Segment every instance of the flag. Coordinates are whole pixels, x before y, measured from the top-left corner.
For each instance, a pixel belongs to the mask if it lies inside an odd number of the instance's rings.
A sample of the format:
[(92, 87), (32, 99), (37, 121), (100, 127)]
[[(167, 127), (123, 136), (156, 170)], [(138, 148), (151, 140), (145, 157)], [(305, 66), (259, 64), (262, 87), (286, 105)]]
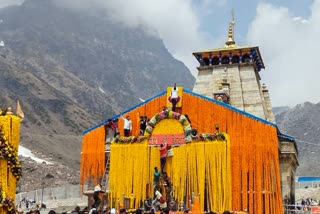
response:
[(24, 114), (22, 110), (18, 99), (17, 101), (17, 108), (16, 113), (21, 119), (22, 121), (24, 118)]

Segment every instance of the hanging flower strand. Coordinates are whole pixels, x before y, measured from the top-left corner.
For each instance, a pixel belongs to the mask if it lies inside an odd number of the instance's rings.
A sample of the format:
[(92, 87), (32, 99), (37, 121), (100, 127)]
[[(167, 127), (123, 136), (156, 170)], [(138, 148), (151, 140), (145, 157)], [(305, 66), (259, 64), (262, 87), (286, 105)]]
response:
[(8, 210), (8, 214), (14, 214), (18, 212), (15, 209), (15, 207), (13, 199), (6, 195), (5, 191), (3, 191), (1, 185), (0, 187), (0, 207), (5, 208)]
[(0, 127), (0, 159), (2, 158), (7, 160), (8, 167), (16, 178), (18, 181), (21, 176), (21, 165), (18, 157), (18, 153), (17, 150), (12, 147), (4, 135), (3, 130), (2, 132), (2, 127)]

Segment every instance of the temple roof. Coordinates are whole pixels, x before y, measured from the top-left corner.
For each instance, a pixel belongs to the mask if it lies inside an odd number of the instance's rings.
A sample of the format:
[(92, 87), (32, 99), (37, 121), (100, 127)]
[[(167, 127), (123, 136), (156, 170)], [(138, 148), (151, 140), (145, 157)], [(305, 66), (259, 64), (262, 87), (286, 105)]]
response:
[(206, 58), (208, 59), (216, 57), (220, 58), (226, 56), (232, 57), (233, 56), (242, 56), (247, 55), (252, 56), (253, 60), (253, 61), (256, 65), (258, 69), (258, 71), (265, 68), (261, 55), (260, 51), (258, 46), (235, 46), (231, 47), (227, 47), (208, 49), (204, 50), (195, 52), (193, 52), (193, 54), (199, 62), (201, 66), (201, 61)]
[(255, 49), (259, 47), (255, 46), (257, 47), (251, 46), (238, 46), (234, 45), (236, 46), (228, 47), (214, 48), (202, 50), (201, 51), (197, 51), (193, 52), (193, 55), (201, 53), (210, 53), (226, 51), (233, 51), (238, 50), (236, 51), (242, 50), (246, 50), (250, 51), (251, 49)]
[[(206, 106), (210, 103), (214, 105), (220, 106), (220, 108), (227, 109), (232, 111), (238, 113), (243, 116), (263, 123), (277, 128), (276, 124), (264, 119), (234, 107), (228, 104), (218, 101), (214, 99), (194, 92), (183, 88), (183, 97), (182, 101), (188, 103), (188, 99), (187, 95), (192, 98), (198, 99), (197, 103), (201, 103), (201, 106)], [(155, 110), (152, 115), (161, 111), (161, 107), (165, 105), (166, 99), (166, 91), (164, 91), (132, 107), (127, 109), (120, 114), (115, 115), (109, 119), (114, 120), (119, 118), (123, 115), (129, 114), (132, 112), (136, 111), (142, 114), (144, 114), (138, 110), (146, 105), (153, 105), (152, 102), (158, 103), (155, 105), (158, 106)], [(186, 105), (181, 108), (184, 108), (181, 113), (187, 113), (190, 117), (191, 113), (189, 111), (196, 115), (202, 115), (203, 109), (198, 111), (188, 105)], [(108, 119), (82, 132), (83, 135), (107, 123)], [(278, 135), (283, 135), (279, 132), (278, 130)], [(286, 137), (294, 138), (286, 135)], [(225, 119), (224, 117), (220, 119)]]
[[(259, 126), (268, 126), (272, 129), (275, 129), (274, 135), (275, 133), (279, 140), (285, 140), (292, 142), (296, 145), (295, 139), (292, 137), (281, 133), (276, 124), (264, 119), (234, 107), (230, 105), (188, 90), (183, 88), (182, 99), (182, 106), (179, 113), (184, 114), (188, 114), (192, 122), (192, 127), (196, 129), (201, 133), (212, 132), (213, 127), (218, 123), (221, 131), (231, 135), (231, 137), (235, 137), (236, 133), (241, 132), (241, 125), (243, 122), (250, 120), (252, 124), (255, 124)], [(167, 101), (167, 91), (164, 91), (122, 112), (122, 114), (115, 115), (109, 119), (115, 120), (124, 115), (129, 115), (133, 118), (132, 123), (134, 132), (133, 135), (138, 136), (140, 129), (140, 116), (146, 116), (150, 118), (160, 111)], [(83, 136), (84, 135), (108, 123), (108, 119), (82, 132)], [(119, 127), (123, 127), (123, 121), (119, 119)], [(236, 126), (237, 122), (239, 127), (232, 131), (232, 126)], [(257, 126), (253, 126), (250, 128), (254, 128)]]
[[(221, 58), (226, 56), (231, 58), (235, 56), (241, 57), (247, 55), (251, 57), (253, 62), (257, 67), (258, 71), (265, 68), (258, 46), (237, 46), (234, 39), (234, 28), (235, 22), (234, 17), (232, 12), (232, 19), (229, 26), (228, 31), (228, 38), (226, 42), (224, 47), (218, 48), (208, 49), (200, 51), (193, 52), (193, 54), (199, 62), (201, 66), (205, 65), (205, 66), (209, 65), (203, 63), (204, 58), (205, 59), (210, 60), (209, 66), (213, 64), (211, 64), (211, 60), (215, 57)], [(240, 63), (244, 63), (241, 60)]]

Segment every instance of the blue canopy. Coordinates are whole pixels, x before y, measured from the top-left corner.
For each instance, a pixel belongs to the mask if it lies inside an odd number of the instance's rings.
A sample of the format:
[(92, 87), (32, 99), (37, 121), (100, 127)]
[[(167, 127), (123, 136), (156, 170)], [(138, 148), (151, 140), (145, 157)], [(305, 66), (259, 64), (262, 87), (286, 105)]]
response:
[(320, 182), (320, 177), (298, 177), (298, 182)]

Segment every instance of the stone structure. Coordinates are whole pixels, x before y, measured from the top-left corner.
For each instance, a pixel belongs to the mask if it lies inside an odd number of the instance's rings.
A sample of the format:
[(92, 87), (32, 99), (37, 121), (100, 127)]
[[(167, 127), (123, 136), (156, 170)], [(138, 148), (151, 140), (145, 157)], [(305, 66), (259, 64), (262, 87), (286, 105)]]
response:
[(280, 157), (280, 166), (281, 174), (282, 194), (283, 200), (285, 204), (295, 204), (295, 173), (298, 166), (298, 152), (296, 144), (293, 138), (290, 137), (285, 135), (281, 135), (279, 136)]
[[(210, 49), (192, 53), (201, 65), (198, 68), (198, 74), (193, 91), (195, 92), (228, 104), (257, 116), (268, 121), (275, 123), (275, 118), (273, 112), (268, 89), (266, 85), (260, 83), (261, 78), (259, 72), (265, 68), (258, 46), (237, 46), (234, 41), (233, 30), (235, 22), (233, 18), (229, 25), (228, 38), (223, 48)], [(298, 165), (297, 150), (295, 141), (291, 136), (284, 135), (279, 132), (279, 151), (283, 199), (285, 203), (294, 203), (295, 199), (294, 188), (294, 184), (295, 172)]]

